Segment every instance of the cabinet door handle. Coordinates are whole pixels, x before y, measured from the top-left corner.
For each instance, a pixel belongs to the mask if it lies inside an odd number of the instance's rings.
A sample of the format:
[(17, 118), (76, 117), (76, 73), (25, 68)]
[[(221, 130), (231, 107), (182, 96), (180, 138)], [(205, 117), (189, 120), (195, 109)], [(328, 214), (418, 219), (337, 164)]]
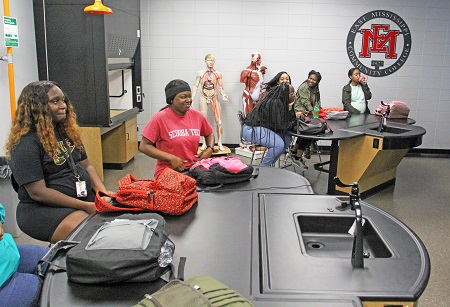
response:
[(128, 133), (126, 133), (127, 137), (127, 141), (130, 140), (130, 134)]

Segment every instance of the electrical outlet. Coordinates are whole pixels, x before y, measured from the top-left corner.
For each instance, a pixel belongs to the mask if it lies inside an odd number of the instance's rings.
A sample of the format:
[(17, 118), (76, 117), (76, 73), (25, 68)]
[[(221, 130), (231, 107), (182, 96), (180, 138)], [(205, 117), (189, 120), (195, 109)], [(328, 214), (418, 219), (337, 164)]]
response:
[(374, 149), (378, 149), (379, 147), (379, 141), (381, 141), (377, 138), (374, 138), (373, 141), (373, 147)]

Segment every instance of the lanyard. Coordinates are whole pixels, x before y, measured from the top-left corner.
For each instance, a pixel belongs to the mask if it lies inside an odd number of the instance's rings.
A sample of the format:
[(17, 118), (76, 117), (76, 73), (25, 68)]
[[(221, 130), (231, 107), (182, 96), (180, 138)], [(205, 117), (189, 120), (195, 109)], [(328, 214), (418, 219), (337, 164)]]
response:
[(79, 182), (80, 180), (80, 176), (76, 167), (76, 165), (71, 154), (70, 149), (65, 146), (65, 138), (64, 138), (59, 130), (57, 130), (59, 136), (61, 137), (62, 141), (63, 152), (69, 165), (73, 172), (75, 177)]

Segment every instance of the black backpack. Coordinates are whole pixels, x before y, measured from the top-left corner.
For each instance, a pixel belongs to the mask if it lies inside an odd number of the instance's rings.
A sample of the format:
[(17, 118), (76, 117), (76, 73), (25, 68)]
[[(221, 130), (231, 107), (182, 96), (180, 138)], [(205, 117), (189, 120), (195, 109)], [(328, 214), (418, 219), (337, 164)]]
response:
[(69, 281), (79, 283), (88, 283), (145, 282), (153, 281), (157, 279), (169, 270), (175, 246), (169, 238), (164, 218), (156, 213), (143, 213), (139, 214), (122, 214), (112, 221), (103, 223), (93, 234), (89, 235), (68, 251), (66, 257), (66, 269)]
[(298, 134), (309, 135), (316, 135), (324, 133), (327, 129), (327, 125), (325, 121), (324, 120), (319, 118), (315, 118), (305, 121), (301, 118), (297, 120), (297, 132)]

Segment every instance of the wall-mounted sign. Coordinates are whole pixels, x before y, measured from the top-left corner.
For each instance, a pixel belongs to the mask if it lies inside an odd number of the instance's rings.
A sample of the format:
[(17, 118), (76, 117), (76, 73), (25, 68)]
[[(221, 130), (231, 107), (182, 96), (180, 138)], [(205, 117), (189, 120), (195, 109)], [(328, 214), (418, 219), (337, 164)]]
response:
[(399, 70), (405, 63), (411, 51), (412, 38), (410, 30), (405, 21), (398, 15), (389, 11), (383, 10), (376, 10), (367, 13), (356, 20), (350, 29), (347, 38), (347, 44), (346, 48), (348, 56), (353, 66), (359, 68), (361, 72), (367, 75), (375, 77), (383, 77), (391, 74)]
[(5, 47), (19, 47), (19, 40), (17, 23), (17, 19), (12, 17), (3, 16), (4, 24), (4, 43)]

